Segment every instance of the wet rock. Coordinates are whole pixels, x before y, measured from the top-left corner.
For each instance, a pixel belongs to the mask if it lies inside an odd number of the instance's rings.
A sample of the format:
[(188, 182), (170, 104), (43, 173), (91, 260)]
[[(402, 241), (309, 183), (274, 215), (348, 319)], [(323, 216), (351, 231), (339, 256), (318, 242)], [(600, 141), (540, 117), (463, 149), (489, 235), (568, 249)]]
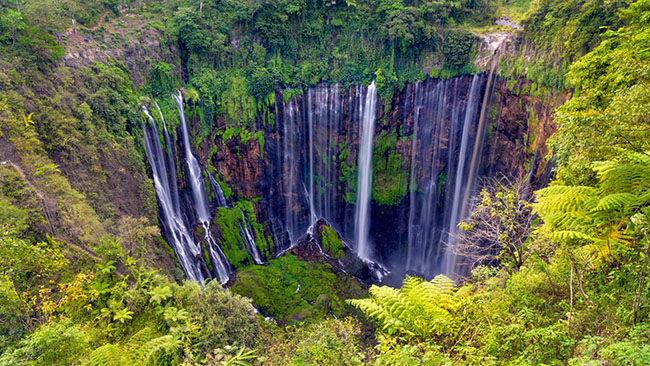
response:
[(343, 245), (342, 254), (337, 258), (326, 253), (323, 249), (323, 236), (326, 229), (329, 225), (324, 219), (320, 219), (313, 225), (307, 233), (298, 239), (297, 244), (289, 252), (297, 256), (300, 261), (322, 261), (328, 263), (336, 270), (342, 273), (353, 276), (364, 283), (381, 283), (381, 278), (387, 274), (380, 266), (374, 263), (362, 261), (348, 244), (343, 241), (338, 233), (334, 232)]

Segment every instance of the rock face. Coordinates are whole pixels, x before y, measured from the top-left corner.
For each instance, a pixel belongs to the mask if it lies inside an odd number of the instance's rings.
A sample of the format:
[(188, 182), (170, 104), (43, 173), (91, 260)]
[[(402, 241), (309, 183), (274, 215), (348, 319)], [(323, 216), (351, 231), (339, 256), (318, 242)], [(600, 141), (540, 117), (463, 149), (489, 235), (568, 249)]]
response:
[[(328, 223), (323, 219), (319, 219), (305, 234), (298, 239), (296, 245), (290, 249), (291, 253), (297, 256), (299, 260), (303, 261), (318, 262), (325, 262), (332, 266), (338, 272), (351, 275), (364, 283), (381, 283), (382, 278), (376, 274), (380, 269), (375, 264), (363, 262), (350, 245), (346, 244), (336, 232), (332, 231)], [(326, 242), (331, 241), (336, 241), (340, 246), (334, 254), (328, 249), (331, 249)], [(336, 238), (325, 238), (332, 235)]]
[(541, 188), (550, 181), (552, 173), (552, 161), (549, 161), (549, 151), (545, 141), (557, 130), (553, 121), (553, 111), (571, 97), (570, 92), (558, 93), (552, 93), (541, 96), (532, 96), (525, 91), (531, 89), (531, 81), (521, 80), (509, 89), (505, 81), (501, 80), (496, 83), (492, 98), (491, 114), (492, 126), (491, 137), (488, 141), (488, 157), (489, 161), (487, 175), (501, 175), (513, 179), (520, 178), (528, 182), (532, 190)]
[[(508, 89), (505, 80), (496, 78), (489, 91), (487, 75), (459, 77), (445, 81), (431, 79), (407, 85), (392, 101), (390, 111), (378, 107), (373, 153), (373, 179), (370, 235), (376, 259), (390, 269), (396, 279), (406, 273), (430, 277), (443, 272), (445, 248), (452, 240), (449, 234), (469, 211), (471, 198), (480, 188), (481, 177), (502, 175), (512, 179), (527, 177), (532, 190), (545, 184), (550, 177), (546, 156), (545, 140), (554, 130), (551, 118), (552, 108), (567, 99), (566, 95), (550, 95), (542, 99), (521, 94), (527, 84), (523, 81)], [(345, 89), (340, 86), (319, 85), (299, 92), (276, 91), (275, 103), (265, 105), (258, 113), (256, 129), (264, 131), (264, 137), (243, 139), (239, 133), (223, 142), (223, 133), (216, 133), (200, 144), (198, 155), (204, 166), (214, 167), (216, 176), (233, 190), (232, 201), (243, 199), (254, 201), (254, 213), (266, 236), (273, 242), (273, 253), (280, 253), (294, 246), (295, 253), (316, 253), (308, 244), (319, 243), (318, 229), (312, 237), (303, 236), (312, 225), (322, 225), (317, 219), (325, 219), (354, 251), (354, 230), (359, 142), (359, 115), (366, 89), (360, 85)], [(228, 128), (228, 123), (221, 119), (213, 130), (222, 132)], [(484, 115), (485, 122), (482, 130), (477, 129), (480, 115)], [(361, 278), (372, 278), (372, 272), (365, 267), (366, 274), (357, 274)], [(364, 271), (363, 265), (352, 272)]]

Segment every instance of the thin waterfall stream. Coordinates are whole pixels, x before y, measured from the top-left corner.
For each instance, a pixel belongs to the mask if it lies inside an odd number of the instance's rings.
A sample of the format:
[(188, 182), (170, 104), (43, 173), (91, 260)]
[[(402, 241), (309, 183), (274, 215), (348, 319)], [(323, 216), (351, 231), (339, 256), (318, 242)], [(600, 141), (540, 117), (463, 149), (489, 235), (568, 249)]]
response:
[(372, 158), (373, 144), (376, 116), (376, 102), (377, 96), (374, 81), (367, 87), (365, 101), (363, 105), (362, 118), (360, 126), (359, 160), (358, 159), (359, 172), (357, 193), (356, 216), (355, 220), (356, 224), (357, 253), (360, 258), (364, 260), (370, 260), (373, 254), (370, 245), (368, 236), (370, 228), (370, 198), (372, 186)]

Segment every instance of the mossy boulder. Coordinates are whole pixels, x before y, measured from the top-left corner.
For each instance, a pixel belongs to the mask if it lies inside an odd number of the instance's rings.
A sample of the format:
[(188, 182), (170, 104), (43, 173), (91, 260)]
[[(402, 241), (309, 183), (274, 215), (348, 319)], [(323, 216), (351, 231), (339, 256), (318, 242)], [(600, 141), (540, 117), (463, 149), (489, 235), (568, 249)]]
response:
[(322, 319), (331, 313), (341, 317), (353, 309), (344, 303), (346, 299), (363, 297), (367, 292), (367, 288), (357, 280), (339, 271), (327, 263), (319, 260), (311, 261), (301, 261), (295, 254), (289, 253), (284, 256), (269, 261), (268, 265), (247, 267), (239, 270), (231, 290), (236, 293), (251, 298), (255, 307), (264, 315), (274, 317), (281, 326), (297, 322)]

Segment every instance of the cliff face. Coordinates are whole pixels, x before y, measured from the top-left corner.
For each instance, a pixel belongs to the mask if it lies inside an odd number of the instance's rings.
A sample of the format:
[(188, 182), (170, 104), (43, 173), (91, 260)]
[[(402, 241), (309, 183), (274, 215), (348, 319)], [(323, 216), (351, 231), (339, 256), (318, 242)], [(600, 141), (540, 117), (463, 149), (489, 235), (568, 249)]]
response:
[(533, 190), (541, 188), (547, 184), (552, 176), (552, 161), (546, 141), (556, 130), (553, 118), (554, 111), (571, 97), (571, 92), (551, 92), (545, 95), (531, 95), (531, 82), (527, 80), (519, 80), (509, 88), (506, 80), (500, 80), (496, 85), (492, 96), (491, 115), (491, 125), (492, 133), (488, 142), (490, 175), (497, 173), (512, 179), (522, 179), (529, 182)]
[[(390, 111), (378, 108), (373, 150), (373, 176), (370, 236), (377, 260), (401, 271), (429, 276), (438, 272), (445, 261), (443, 243), (449, 240), (449, 231), (455, 228), (452, 217), (461, 218), (469, 212), (469, 206), (461, 202), (480, 190), (481, 177), (502, 175), (512, 180), (530, 178), (531, 187), (538, 188), (548, 181), (545, 140), (554, 131), (551, 115), (554, 108), (566, 99), (567, 95), (552, 95), (541, 98), (525, 94), (526, 84), (523, 80), (509, 88), (505, 80), (497, 78), (489, 91), (486, 75), (460, 77), (445, 81), (431, 79), (407, 85), (392, 101)], [(210, 137), (200, 142), (197, 154), (204, 166), (213, 167), (215, 176), (233, 191), (230, 201), (245, 200), (252, 202), (256, 219), (273, 243), (273, 254), (291, 247), (316, 219), (325, 218), (349, 245), (354, 248), (360, 117), (367, 88), (358, 86), (347, 89), (337, 86), (320, 85), (286, 97), (287, 92), (277, 91), (273, 102), (261, 106), (255, 127), (263, 132), (263, 138), (249, 136), (248, 132), (224, 133), (230, 129), (226, 120), (219, 120)], [(484, 131), (478, 131), (478, 119), (486, 92), (488, 104)], [(195, 117), (191, 122), (196, 130), (199, 122)]]

